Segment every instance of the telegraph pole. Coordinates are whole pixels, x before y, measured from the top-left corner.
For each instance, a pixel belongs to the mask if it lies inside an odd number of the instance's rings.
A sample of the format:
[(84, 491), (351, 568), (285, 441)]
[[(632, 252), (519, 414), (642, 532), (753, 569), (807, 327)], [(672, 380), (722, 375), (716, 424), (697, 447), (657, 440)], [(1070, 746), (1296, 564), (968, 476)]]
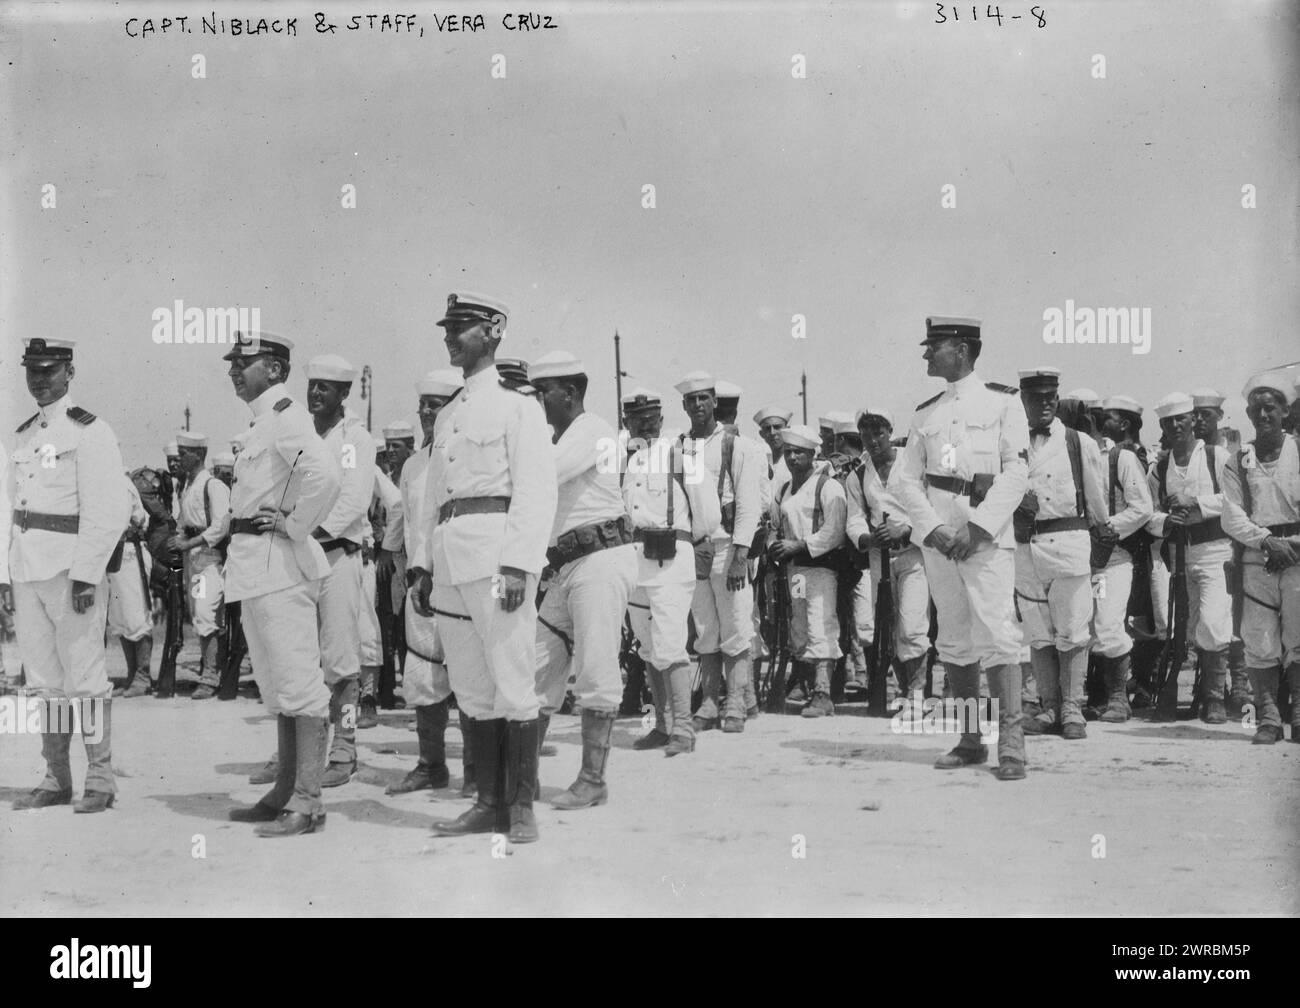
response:
[(188, 433), (191, 429), (191, 409), (188, 401), (184, 411), (185, 423), (185, 429)]
[(800, 396), (802, 400), (802, 423), (806, 426), (808, 422), (807, 399), (807, 383), (806, 370), (801, 373), (801, 387)]
[(627, 375), (621, 368), (620, 336), (616, 328), (614, 336), (616, 395), (616, 408), (615, 415), (617, 419), (618, 429), (623, 429), (622, 404), (622, 378)]
[(372, 387), (373, 381), (372, 368), (368, 365), (363, 365), (361, 376), (361, 386), (360, 395), (362, 399), (367, 401), (367, 409), (366, 426), (368, 431), (372, 430), (373, 402), (373, 391)]

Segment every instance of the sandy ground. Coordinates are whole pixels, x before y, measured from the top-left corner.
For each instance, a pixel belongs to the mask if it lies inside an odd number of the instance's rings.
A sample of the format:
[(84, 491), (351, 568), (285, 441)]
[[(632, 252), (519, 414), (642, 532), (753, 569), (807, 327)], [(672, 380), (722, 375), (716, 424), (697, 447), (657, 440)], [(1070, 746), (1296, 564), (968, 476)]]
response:
[[(512, 848), (490, 837), (435, 839), (428, 826), (467, 807), (451, 790), (386, 797), (382, 789), (413, 765), (416, 743), (409, 711), (381, 712), (382, 726), (358, 733), (362, 767), (349, 785), (325, 791), (328, 827), (322, 834), (272, 842), (225, 818), (231, 805), (253, 803), (265, 789), (246, 782), (274, 747), (274, 725), (255, 700), (193, 702), (183, 695), (167, 702), (144, 698), (114, 704), (114, 758), (120, 792), (113, 810), (79, 817), (65, 806), (15, 813), (8, 804), (40, 780), (42, 768), (36, 737), (0, 736), (0, 913), (46, 916), (625, 914), (650, 915), (978, 914), (1153, 915), (1300, 914), (1300, 744), (1254, 747), (1241, 725), (1092, 724), (1084, 742), (1030, 738), (1028, 780), (1002, 784), (985, 767), (940, 773), (930, 763), (954, 742), (951, 736), (898, 734), (852, 705), (821, 721), (764, 715), (740, 735), (702, 734), (695, 754), (672, 759), (628, 748), (642, 729), (636, 718), (619, 721), (608, 771), (610, 804), (567, 814), (539, 804), (540, 843)], [(559, 755), (542, 760), (543, 797), (552, 797), (573, 780), (581, 760), (577, 717), (558, 717), (551, 730)], [(460, 732), (447, 731), (454, 785), (459, 785)], [(74, 775), (80, 783), (86, 761), (74, 746)]]

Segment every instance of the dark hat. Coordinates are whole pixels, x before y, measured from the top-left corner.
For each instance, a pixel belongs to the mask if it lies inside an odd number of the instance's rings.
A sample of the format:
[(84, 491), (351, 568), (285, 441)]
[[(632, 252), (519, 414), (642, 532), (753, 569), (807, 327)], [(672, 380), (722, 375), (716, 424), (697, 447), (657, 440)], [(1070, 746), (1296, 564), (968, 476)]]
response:
[(1060, 369), (1049, 366), (1041, 366), (1019, 370), (1019, 386), (1021, 390), (1034, 389), (1042, 390), (1047, 389), (1055, 390), (1059, 388), (1060, 374)]
[(499, 376), (507, 381), (522, 385), (529, 383), (529, 362), (516, 358), (496, 358), (495, 363)]
[(643, 388), (639, 388), (629, 394), (625, 394), (620, 401), (625, 414), (651, 411), (662, 408), (662, 396), (658, 393)]

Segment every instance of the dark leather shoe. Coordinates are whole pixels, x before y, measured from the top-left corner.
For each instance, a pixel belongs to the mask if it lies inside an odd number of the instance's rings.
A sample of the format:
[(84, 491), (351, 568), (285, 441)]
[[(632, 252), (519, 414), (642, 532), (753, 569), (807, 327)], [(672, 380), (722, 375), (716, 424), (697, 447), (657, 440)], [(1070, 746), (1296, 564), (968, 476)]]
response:
[(50, 806), (72, 804), (72, 789), (57, 791), (34, 789), (28, 795), (20, 797), (13, 802), (12, 808), (16, 810), (25, 810)]
[(326, 815), (323, 811), (315, 816), (291, 811), (283, 811), (276, 817), (275, 821), (259, 827), (254, 831), (257, 836), (273, 838), (293, 836), (303, 834), (324, 832)]
[(753, 720), (758, 718), (761, 712), (756, 704), (755, 706), (747, 708), (745, 712), (745, 716), (746, 720)]
[(121, 694), (121, 698), (128, 699), (146, 695), (150, 692), (150, 688), (142, 683), (133, 683)]
[(260, 801), (251, 807), (231, 809), (228, 814), (229, 820), (237, 822), (272, 822), (278, 819), (280, 811)]
[(969, 765), (982, 764), (987, 762), (988, 754), (988, 746), (981, 745), (976, 749), (964, 749), (959, 747), (942, 756), (935, 762), (934, 767), (938, 769), (954, 769)]
[(694, 738), (681, 735), (673, 735), (664, 750), (665, 757), (672, 757), (684, 753), (690, 753), (694, 751), (695, 747)]
[(1270, 745), (1281, 741), (1283, 732), (1281, 726), (1275, 726), (1265, 725), (1258, 728), (1252, 740), (1252, 744), (1259, 745)]
[(1227, 716), (1223, 700), (1216, 697), (1206, 701), (1205, 708), (1202, 714), (1202, 721), (1207, 724), (1224, 724), (1227, 720)]
[(110, 793), (86, 790), (81, 799), (74, 803), (73, 809), (74, 813), (99, 813), (114, 805), (114, 795)]
[(376, 705), (373, 699), (363, 698), (360, 703), (360, 708), (355, 727), (359, 730), (375, 728), (379, 723)]
[(1049, 733), (1053, 725), (1052, 725), (1037, 717), (1024, 719), (1022, 726), (1022, 730), (1025, 735), (1041, 735)]
[(473, 834), (496, 833), (496, 809), (477, 803), (456, 819), (436, 822), (431, 826), (436, 835), (453, 837)]
[(321, 788), (341, 786), (348, 783), (356, 769), (356, 763), (330, 763), (321, 778)]
[(190, 694), (190, 699), (195, 700), (203, 700), (213, 698), (216, 694), (216, 689), (209, 685), (201, 684)]
[(696, 732), (701, 732), (719, 728), (719, 718), (706, 719), (698, 716), (692, 717), (692, 726)]
[(815, 718), (827, 716), (834, 716), (835, 710), (833, 702), (828, 694), (821, 692), (814, 692), (811, 699), (801, 712), (801, 716), (805, 718)]
[(999, 766), (995, 772), (996, 779), (1004, 781), (1025, 779), (1026, 775), (1025, 766), (1021, 761), (1009, 758), (1000, 761)]
[(249, 780), (249, 784), (265, 784), (274, 783), (277, 779), (279, 774), (278, 765), (278, 759), (269, 761), (259, 770), (250, 775)]
[(639, 751), (649, 750), (666, 746), (670, 740), (670, 736), (658, 729), (653, 729), (648, 733), (634, 741), (632, 748)]
[(1087, 739), (1086, 725), (1077, 723), (1067, 723), (1062, 726), (1062, 737), (1067, 740), (1076, 740)]
[(721, 731), (725, 733), (743, 733), (745, 726), (745, 720), (741, 718), (732, 717), (728, 717), (723, 720)]
[(412, 770), (400, 781), (387, 787), (385, 793), (389, 795), (403, 794), (426, 789), (439, 789), (447, 787), (449, 782), (449, 772), (445, 764), (437, 767), (422, 767), (418, 766)]
[(536, 842), (539, 838), (539, 833), (532, 808), (525, 805), (516, 805), (511, 807), (510, 812), (511, 825), (507, 836), (510, 843), (519, 844)]

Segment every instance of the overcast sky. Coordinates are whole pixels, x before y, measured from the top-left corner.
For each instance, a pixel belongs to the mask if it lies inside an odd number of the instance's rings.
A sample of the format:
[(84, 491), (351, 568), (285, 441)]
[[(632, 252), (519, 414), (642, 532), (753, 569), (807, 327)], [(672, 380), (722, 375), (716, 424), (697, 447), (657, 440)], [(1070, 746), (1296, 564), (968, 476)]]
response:
[[(304, 395), (306, 359), (330, 351), (375, 369), (374, 425), (414, 416), (414, 379), (447, 362), (435, 323), (452, 289), (496, 293), (512, 307), (503, 353), (532, 359), (553, 348), (576, 352), (591, 368), (590, 408), (613, 420), (613, 331), (622, 333), (627, 382), (669, 393), (668, 422), (685, 423), (670, 386), (686, 371), (702, 367), (743, 386), (742, 418), (772, 399), (796, 408), (800, 369), (808, 370), (809, 414), (879, 404), (904, 415), (936, 389), (918, 355), (926, 314), (970, 314), (984, 319), (983, 377), (1014, 383), (1018, 368), (1045, 362), (1062, 367), (1064, 384), (1133, 395), (1149, 405), (1168, 391), (1210, 383), (1230, 395), (1230, 418), (1244, 423), (1238, 392), (1252, 370), (1297, 358), (1298, 42), (1296, 5), (1263, 2), (1045, 3), (1042, 29), (1027, 4), (1001, 4), (1002, 27), (966, 3), (936, 25), (936, 3), (778, 4), (408, 5), (425, 34), (344, 29), (357, 4), (182, 4), (5, 4), (0, 19), (4, 186), (0, 195), (0, 416), (9, 431), (33, 410), (18, 367), (22, 335), (79, 339), (75, 398), (117, 429), (128, 465), (155, 463), (190, 402), (196, 428), (224, 441), (247, 426), (248, 410), (233, 396), (217, 346), (155, 346), (152, 313), (162, 306), (257, 306), (265, 328), (297, 340), (290, 392)], [(1136, 356), (1128, 346), (1046, 346), (1043, 312), (1075, 306), (1151, 309), (1151, 352)], [(203, 36), (199, 18), (298, 16), (297, 38)], [(126, 19), (184, 15), (192, 32), (128, 38)], [(549, 13), (560, 27), (526, 34), (504, 30), (500, 14), (522, 8)], [(482, 11), (485, 30), (440, 34), (432, 17)], [(332, 37), (314, 32), (314, 10), (341, 26)], [(806, 340), (791, 337), (792, 315), (806, 316)], [(341, 207), (343, 186), (356, 186), (356, 209)], [(655, 185), (655, 209), (643, 209), (642, 186)], [(44, 185), (55, 186), (57, 206), (41, 208)], [(204, 56), (206, 79), (192, 77), (193, 55)], [(956, 207), (941, 207), (944, 185), (955, 186)], [(1254, 186), (1256, 209), (1242, 208), (1244, 185)], [(806, 57), (806, 78), (792, 76), (794, 55)], [(505, 56), (505, 79), (491, 76), (495, 55)]]

